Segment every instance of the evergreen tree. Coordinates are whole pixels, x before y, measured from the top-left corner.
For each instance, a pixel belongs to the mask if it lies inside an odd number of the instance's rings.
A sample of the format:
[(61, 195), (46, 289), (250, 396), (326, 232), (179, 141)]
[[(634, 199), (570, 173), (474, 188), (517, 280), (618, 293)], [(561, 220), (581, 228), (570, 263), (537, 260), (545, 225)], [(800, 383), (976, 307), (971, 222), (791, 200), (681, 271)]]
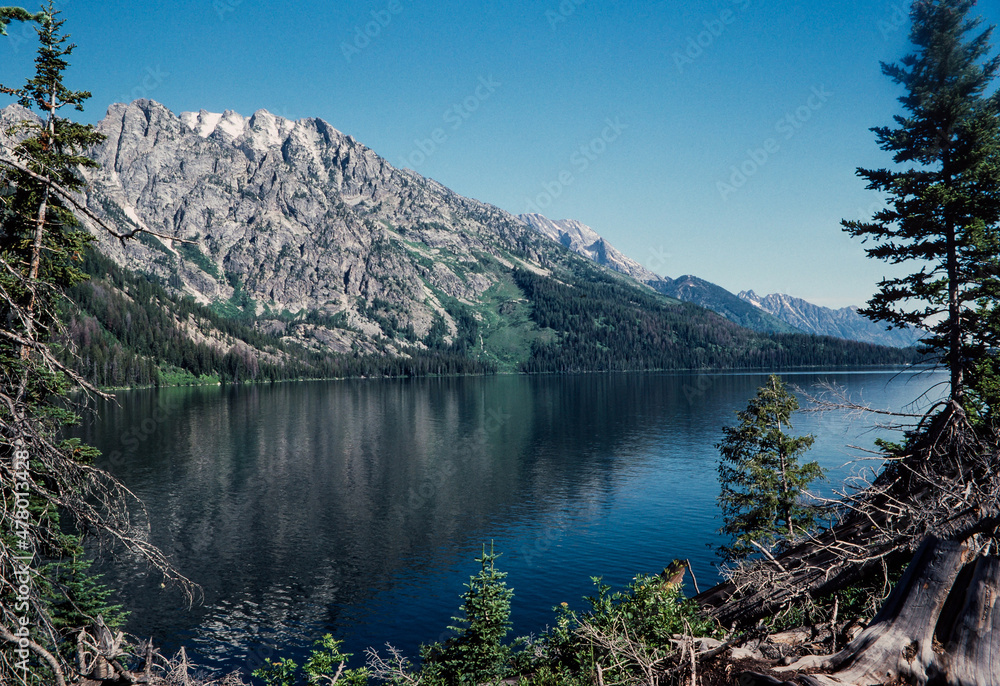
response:
[(80, 109), (90, 93), (68, 89), (62, 79), (73, 47), (62, 32), (62, 23), (51, 1), (37, 16), (14, 8), (0, 8), (0, 27), (13, 20), (34, 21), (39, 42), (34, 75), (19, 89), (0, 84), (0, 92), (16, 96), (21, 105), (37, 113), (6, 132), (17, 144), (0, 151), (0, 484), (2, 488), (0, 573), (0, 683), (53, 684), (64, 686), (70, 679), (75, 651), (66, 644), (101, 614), (113, 625), (117, 611), (107, 604), (107, 593), (90, 575), (81, 551), (80, 531), (108, 534), (165, 571), (170, 569), (161, 553), (133, 533), (122, 485), (91, 465), (97, 451), (74, 440), (58, 440), (60, 428), (78, 421), (66, 398), (74, 386), (84, 385), (52, 348), (59, 329), (59, 306), (65, 290), (87, 278), (80, 267), (91, 238), (75, 217), (73, 193), (84, 188), (79, 169), (97, 166), (83, 152), (104, 138), (91, 127), (72, 122), (58, 115), (64, 107)]
[(495, 570), (495, 561), (501, 556), (494, 553), (492, 545), (488, 554), (483, 547), (482, 557), (476, 559), (481, 565), (480, 573), (471, 578), (463, 597), (463, 617), (453, 618), (457, 625), (450, 627), (457, 635), (444, 644), (436, 644), (423, 648), (424, 674), (431, 683), (437, 682), (451, 685), (495, 683), (503, 677), (504, 669), (511, 650), (502, 643), (510, 628), (510, 601), (514, 593), (503, 581), (508, 574)]
[(817, 510), (802, 501), (803, 491), (814, 481), (823, 477), (823, 471), (815, 461), (799, 465), (799, 457), (813, 445), (812, 435), (793, 437), (784, 432), (791, 428), (790, 417), (799, 407), (797, 400), (777, 375), (771, 375), (766, 385), (760, 388), (745, 410), (737, 413), (739, 424), (734, 427), (723, 427), (724, 439), (717, 446), (721, 457), (718, 467), (721, 492), (718, 499), (724, 523), (719, 532), (733, 537), (733, 544), (720, 548), (727, 560), (741, 559), (754, 552), (756, 545), (768, 546), (780, 538), (790, 541), (814, 526)]
[(862, 313), (891, 327), (913, 325), (930, 331), (924, 345), (951, 370), (951, 412), (984, 415), (1000, 396), (997, 380), (997, 350), (1000, 345), (1000, 312), (997, 305), (1000, 294), (1000, 94), (988, 94), (1000, 64), (1000, 58), (989, 58), (992, 28), (979, 31), (981, 20), (968, 18), (975, 0), (915, 0), (911, 11), (914, 52), (895, 64), (882, 64), (884, 74), (907, 90), (900, 100), (907, 114), (895, 117), (896, 126), (873, 128), (882, 149), (893, 154), (894, 168), (857, 170), (870, 189), (886, 194), (889, 206), (875, 214), (871, 221), (844, 221), (844, 229), (852, 235), (875, 243), (867, 255), (896, 264), (913, 264), (916, 271), (904, 277), (885, 279)]

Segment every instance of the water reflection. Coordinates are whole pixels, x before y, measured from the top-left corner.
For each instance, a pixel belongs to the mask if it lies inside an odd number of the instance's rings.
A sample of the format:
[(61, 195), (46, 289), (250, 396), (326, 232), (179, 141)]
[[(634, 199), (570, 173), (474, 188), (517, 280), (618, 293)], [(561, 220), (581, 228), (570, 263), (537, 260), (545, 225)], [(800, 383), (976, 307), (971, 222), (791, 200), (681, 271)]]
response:
[[(475, 549), (485, 540), (496, 539), (515, 591), (515, 625), (522, 631), (539, 631), (557, 602), (580, 598), (594, 573), (621, 584), (637, 571), (656, 571), (676, 556), (691, 557), (700, 577), (711, 583), (716, 487), (714, 442), (766, 377), (762, 375), (592, 375), (569, 377), (511, 377), (285, 384), (232, 388), (167, 389), (119, 394), (118, 405), (105, 404), (80, 433), (106, 453), (104, 463), (144, 500), (153, 525), (152, 538), (185, 575), (202, 585), (205, 602), (189, 610), (178, 593), (159, 589), (159, 579), (128, 559), (106, 562), (107, 583), (119, 588), (133, 616), (129, 630), (168, 645), (195, 644), (203, 660), (240, 668), (268, 656), (264, 646), (274, 641), (303, 646), (325, 630), (347, 638), (350, 650), (390, 641), (413, 653), (418, 643), (437, 639), (453, 613)], [(819, 434), (813, 456), (839, 466), (845, 437), (861, 433), (847, 419), (803, 417), (795, 429)], [(836, 377), (894, 408), (920, 393), (884, 373)], [(796, 381), (810, 385), (823, 375), (807, 374)]]

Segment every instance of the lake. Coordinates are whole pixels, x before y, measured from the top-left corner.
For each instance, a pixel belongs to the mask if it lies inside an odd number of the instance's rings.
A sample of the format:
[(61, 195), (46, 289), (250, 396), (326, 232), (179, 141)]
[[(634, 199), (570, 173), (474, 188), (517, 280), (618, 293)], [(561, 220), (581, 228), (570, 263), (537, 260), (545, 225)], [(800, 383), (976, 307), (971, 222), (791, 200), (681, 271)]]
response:
[[(122, 590), (119, 600), (133, 613), (127, 630), (173, 650), (184, 644), (201, 665), (250, 670), (272, 655), (301, 657), (310, 643), (327, 631), (342, 639), (360, 667), (364, 648), (390, 643), (415, 657), (419, 644), (444, 639), (482, 545), (494, 545), (513, 590), (512, 617), (516, 634), (540, 633), (553, 619), (552, 607), (564, 601), (579, 607), (597, 575), (618, 589), (638, 573), (658, 573), (674, 558), (690, 558), (701, 589), (717, 582), (716, 442), (768, 375), (746, 374), (629, 374), (561, 376), (513, 376), (292, 383), (254, 386), (178, 388), (118, 393), (118, 405), (102, 402), (77, 433), (106, 453), (100, 461), (139, 496), (148, 510), (152, 539), (203, 592), (203, 601), (190, 609), (179, 592), (126, 556), (104, 555), (100, 561), (106, 583)], [(877, 407), (903, 409), (929, 391), (936, 398), (947, 376), (936, 372), (809, 372), (783, 374), (783, 378), (807, 391), (823, 381), (841, 385), (854, 400)], [(858, 470), (871, 470), (873, 463), (846, 464), (858, 453), (847, 445), (873, 446), (873, 417), (828, 412), (796, 415), (793, 433), (817, 436), (809, 457), (831, 470), (827, 494)]]

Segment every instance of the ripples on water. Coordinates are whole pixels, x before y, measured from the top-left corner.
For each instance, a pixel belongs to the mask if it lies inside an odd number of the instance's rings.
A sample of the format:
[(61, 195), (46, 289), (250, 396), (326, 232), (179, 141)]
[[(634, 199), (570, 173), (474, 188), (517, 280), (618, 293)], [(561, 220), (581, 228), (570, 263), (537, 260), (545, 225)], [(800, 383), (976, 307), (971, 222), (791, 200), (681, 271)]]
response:
[[(229, 388), (166, 389), (118, 394), (120, 406), (104, 404), (80, 434), (105, 452), (104, 463), (141, 497), (150, 513), (153, 540), (204, 592), (204, 602), (190, 609), (177, 592), (159, 589), (160, 579), (126, 558), (105, 562), (106, 581), (123, 592), (122, 601), (133, 613), (128, 629), (168, 647), (193, 646), (201, 662), (212, 667), (251, 668), (272, 655), (269, 645), (283, 644), (297, 657), (322, 633), (334, 632), (359, 659), (364, 648), (390, 642), (414, 656), (419, 644), (442, 639), (484, 542), (494, 541), (515, 593), (512, 617), (516, 633), (540, 632), (553, 617), (551, 608), (564, 601), (576, 606), (592, 590), (591, 575), (620, 588), (637, 572), (657, 573), (675, 557), (689, 558), (703, 588), (717, 581), (711, 545), (716, 545), (716, 442), (766, 377), (761, 374), (679, 375), (608, 375), (320, 382)], [(809, 455), (831, 470), (827, 493), (852, 473), (848, 444), (874, 445), (869, 419), (826, 413), (797, 416), (794, 433), (814, 433), (818, 441)], [(940, 374), (810, 373), (784, 374), (786, 380), (806, 388), (827, 379), (846, 386), (853, 398), (899, 410), (943, 378)]]

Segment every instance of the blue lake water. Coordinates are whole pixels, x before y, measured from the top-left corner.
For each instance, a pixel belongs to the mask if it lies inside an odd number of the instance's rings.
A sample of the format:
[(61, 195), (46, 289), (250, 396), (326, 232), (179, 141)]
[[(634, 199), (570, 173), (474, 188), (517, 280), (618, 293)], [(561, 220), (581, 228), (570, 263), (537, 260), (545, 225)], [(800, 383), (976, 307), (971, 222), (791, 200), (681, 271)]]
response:
[[(105, 452), (101, 462), (138, 495), (148, 511), (152, 539), (203, 592), (203, 600), (190, 609), (176, 589), (160, 587), (161, 578), (126, 557), (105, 556), (100, 563), (107, 583), (122, 590), (120, 600), (133, 613), (127, 629), (170, 649), (185, 644), (206, 667), (250, 670), (272, 655), (301, 656), (312, 641), (327, 631), (342, 639), (360, 667), (364, 648), (391, 643), (414, 657), (419, 645), (443, 638), (483, 545), (493, 542), (513, 590), (512, 617), (516, 634), (540, 633), (553, 618), (551, 607), (592, 593), (594, 575), (619, 588), (637, 573), (657, 573), (674, 558), (689, 558), (702, 589), (716, 582), (717, 452), (714, 446), (767, 374), (743, 374), (633, 374), (324, 382), (136, 391), (118, 394), (118, 405), (103, 402), (78, 433)], [(809, 456), (831, 471), (826, 494), (872, 463), (846, 464), (859, 453), (846, 446), (871, 447), (879, 434), (871, 416), (825, 413), (797, 415), (793, 433), (817, 436)], [(927, 392), (936, 399), (945, 375), (907, 372), (809, 372), (782, 375), (808, 392), (824, 381), (842, 385), (854, 400), (879, 408), (904, 409)]]

